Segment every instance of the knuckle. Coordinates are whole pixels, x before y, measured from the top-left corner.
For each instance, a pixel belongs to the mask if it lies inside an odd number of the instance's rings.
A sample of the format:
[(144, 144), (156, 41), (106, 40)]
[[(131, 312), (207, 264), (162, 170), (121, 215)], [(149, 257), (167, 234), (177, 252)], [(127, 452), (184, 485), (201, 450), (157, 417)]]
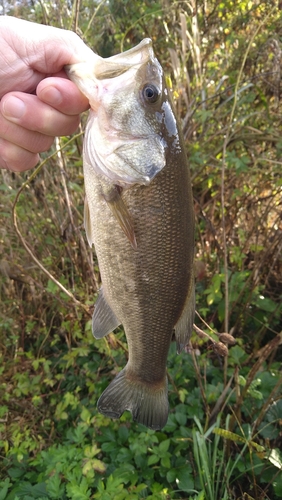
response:
[(54, 141), (54, 137), (52, 136), (45, 136), (41, 143), (36, 147), (34, 152), (44, 152), (48, 151), (51, 147)]
[(17, 172), (24, 171), (35, 166), (38, 162), (39, 157), (37, 153), (33, 153), (26, 150), (14, 144), (0, 138), (0, 166), (2, 169), (6, 169)]

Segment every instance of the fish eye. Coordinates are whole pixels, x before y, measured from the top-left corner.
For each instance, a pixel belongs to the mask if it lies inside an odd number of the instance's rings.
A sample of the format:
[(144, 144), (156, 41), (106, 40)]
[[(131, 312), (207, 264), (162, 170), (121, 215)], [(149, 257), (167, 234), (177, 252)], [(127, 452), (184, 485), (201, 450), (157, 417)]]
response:
[(151, 84), (145, 84), (143, 88), (142, 93), (144, 100), (149, 103), (155, 103), (157, 100), (160, 94), (159, 91), (155, 85)]

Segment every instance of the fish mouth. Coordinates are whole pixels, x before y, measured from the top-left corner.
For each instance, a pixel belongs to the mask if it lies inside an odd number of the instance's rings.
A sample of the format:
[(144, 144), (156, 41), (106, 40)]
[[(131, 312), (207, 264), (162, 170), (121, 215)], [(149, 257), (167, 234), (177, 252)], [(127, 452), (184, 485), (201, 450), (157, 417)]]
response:
[[(101, 60), (96, 62), (95, 69), (95, 76), (98, 80), (115, 78), (127, 72), (129, 68), (133, 68), (135, 66), (139, 66), (147, 62), (151, 59), (154, 59), (154, 54), (152, 44), (152, 40), (149, 38), (145, 38), (136, 46), (126, 51), (107, 58)], [(107, 67), (105, 70), (105, 64)]]
[[(110, 87), (118, 78), (126, 73), (130, 73), (133, 79), (139, 68), (150, 61), (158, 65), (154, 53), (151, 39), (146, 38), (135, 47), (125, 52), (104, 59), (93, 52), (89, 60), (83, 60), (80, 62), (64, 66), (64, 69), (69, 79), (75, 83), (83, 94), (89, 99), (91, 105), (93, 106), (93, 101), (99, 99), (99, 95), (103, 87), (103, 82), (107, 82)], [(95, 109), (98, 107), (96, 103)]]
[(83, 86), (80, 79), (94, 79), (97, 81), (107, 79), (113, 79), (125, 73), (130, 69), (142, 65), (150, 60), (155, 60), (151, 39), (145, 38), (136, 46), (126, 51), (107, 58), (103, 58), (92, 52), (91, 60), (91, 64), (87, 61), (81, 61), (80, 63), (76, 63), (64, 66), (64, 69), (68, 77), (79, 86)]

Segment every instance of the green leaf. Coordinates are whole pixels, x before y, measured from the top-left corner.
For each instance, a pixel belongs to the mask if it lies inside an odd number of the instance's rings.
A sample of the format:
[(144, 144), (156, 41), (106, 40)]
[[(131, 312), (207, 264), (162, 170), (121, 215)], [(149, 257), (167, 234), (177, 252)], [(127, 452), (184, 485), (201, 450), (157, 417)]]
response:
[(179, 397), (181, 402), (184, 403), (186, 398), (186, 396), (188, 393), (189, 392), (185, 389), (180, 389), (179, 392)]
[(236, 345), (236, 346), (230, 348), (229, 351), (229, 355), (232, 360), (233, 360), (235, 364), (240, 364), (243, 360), (245, 356), (246, 358), (246, 354), (245, 352), (240, 346)]
[(112, 473), (107, 480), (107, 488), (105, 489), (114, 491), (118, 488), (120, 490), (122, 489), (122, 485), (121, 485), (124, 481), (124, 479), (122, 475), (120, 473), (116, 478)]
[(1, 487), (0, 494), (0, 500), (5, 500), (8, 490), (11, 485), (10, 479), (8, 478), (6, 478), (5, 481), (1, 481), (0, 484), (0, 489)]
[(272, 300), (268, 298), (261, 295), (257, 297), (255, 303), (257, 307), (264, 311), (269, 312), (274, 312), (277, 307), (277, 304)]
[(90, 424), (91, 419), (92, 415), (90, 411), (85, 407), (84, 406), (80, 415), (82, 421), (88, 423), (86, 424)]
[(282, 399), (278, 400), (280, 401), (275, 401), (269, 408), (266, 414), (266, 417), (267, 421), (273, 423), (278, 421), (281, 419), (282, 411)]
[[(17, 495), (20, 499), (24, 499), (24, 497), (28, 496), (33, 500), (35, 499), (40, 500), (41, 497), (46, 497), (47, 495), (46, 483), (39, 483), (35, 485), (33, 485), (28, 482), (21, 482), (14, 490), (13, 488), (13, 493)], [(11, 498), (10, 496), (12, 492), (8, 495), (9, 500)]]
[(51, 499), (57, 500), (59, 498), (63, 498), (63, 496), (65, 492), (65, 485), (61, 483), (61, 478), (57, 472), (53, 476), (49, 477), (46, 483), (46, 486), (47, 492)]
[(159, 463), (160, 457), (158, 455), (154, 454), (152, 455), (148, 458), (147, 464), (148, 462), (148, 465), (152, 465), (157, 463), (158, 461)]
[(0, 418), (3, 418), (4, 417), (7, 412), (8, 414), (8, 407), (5, 405), (1, 405), (0, 408)]
[(120, 426), (118, 432), (119, 437), (121, 442), (124, 443), (128, 440), (129, 432), (127, 427), (125, 426)]
[(184, 413), (177, 412), (176, 414), (175, 412), (175, 418), (178, 423), (183, 426), (185, 426), (187, 421), (187, 415)]
[(268, 458), (271, 463), (276, 467), (282, 470), (282, 454), (280, 450), (278, 449), (272, 449)]
[(194, 500), (205, 500), (205, 491), (201, 491), (198, 495)]
[(210, 306), (214, 303), (216, 296), (213, 292), (212, 292), (208, 294), (207, 297), (207, 304)]
[(274, 492), (277, 498), (282, 498), (282, 473), (281, 473), (274, 479), (276, 480), (272, 482), (273, 486)]
[(259, 429), (259, 433), (263, 438), (272, 440), (277, 438), (279, 434), (279, 429), (275, 427), (275, 425), (263, 422), (260, 426)]
[(161, 461), (161, 465), (166, 468), (169, 469), (171, 466), (171, 464), (169, 456), (166, 456), (162, 458)]
[(168, 451), (170, 444), (170, 439), (165, 439), (167, 440), (162, 441), (159, 446), (159, 448), (160, 452), (164, 453), (164, 452)]
[(166, 475), (166, 478), (169, 483), (171, 483), (176, 480), (177, 475), (177, 471), (176, 469), (172, 469), (168, 471)]
[(138, 493), (148, 488), (148, 486), (144, 483), (140, 483), (139, 485), (134, 488), (134, 492)]
[(176, 481), (179, 489), (182, 491), (188, 492), (194, 489), (194, 481), (193, 477), (188, 468), (187, 469), (183, 468), (177, 474)]
[(51, 280), (49, 278), (47, 285), (47, 291), (53, 294), (54, 294), (58, 293), (59, 289), (58, 285)]
[(118, 482), (126, 484), (129, 483), (132, 485), (136, 484), (138, 480), (138, 475), (135, 468), (132, 464), (125, 464), (120, 467), (116, 469), (115, 470), (112, 475), (114, 480), (117, 479)]
[(80, 485), (76, 484), (70, 484), (66, 486), (68, 497), (72, 500), (87, 500), (91, 497), (91, 492), (86, 485), (81, 483)]
[(8, 473), (10, 477), (14, 480), (19, 478), (23, 476), (25, 474), (25, 470), (23, 468), (19, 467), (12, 467), (8, 469)]

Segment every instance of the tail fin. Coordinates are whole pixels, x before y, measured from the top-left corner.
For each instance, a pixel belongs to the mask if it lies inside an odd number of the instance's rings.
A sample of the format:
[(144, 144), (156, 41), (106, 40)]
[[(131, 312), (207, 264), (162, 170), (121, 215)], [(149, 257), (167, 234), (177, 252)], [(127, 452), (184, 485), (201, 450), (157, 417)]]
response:
[(138, 381), (130, 380), (126, 375), (126, 366), (116, 377), (101, 395), (97, 404), (99, 412), (111, 418), (119, 418), (125, 410), (129, 410), (132, 414), (133, 420), (155, 430), (161, 429), (167, 422), (169, 407), (167, 393), (167, 382), (166, 377), (162, 386), (157, 388)]

